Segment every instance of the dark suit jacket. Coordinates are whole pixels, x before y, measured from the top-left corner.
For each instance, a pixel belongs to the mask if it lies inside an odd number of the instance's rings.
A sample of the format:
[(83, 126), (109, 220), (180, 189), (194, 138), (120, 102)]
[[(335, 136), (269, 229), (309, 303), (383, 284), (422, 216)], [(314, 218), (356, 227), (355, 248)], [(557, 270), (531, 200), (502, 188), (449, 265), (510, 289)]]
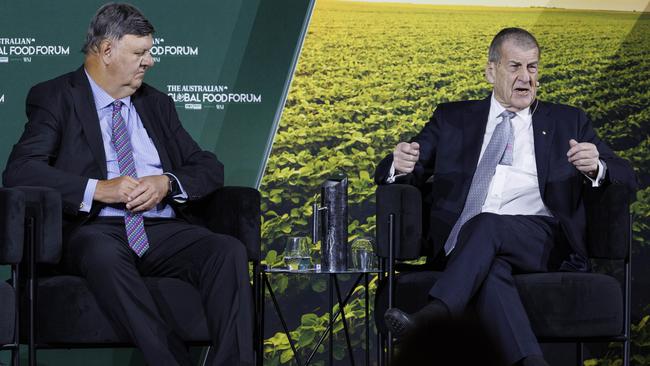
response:
[[(417, 185), (426, 193), (425, 201), (430, 207), (428, 239), (435, 253), (442, 248), (453, 226), (462, 211), (478, 161), (485, 131), (490, 107), (490, 97), (483, 100), (448, 103), (439, 105), (430, 120), (412, 140), (420, 144), (420, 157), (412, 174), (402, 178), (402, 182)], [(572, 250), (582, 258), (586, 258), (584, 193), (588, 190), (598, 190), (591, 187), (591, 182), (569, 162), (566, 154), (569, 149), (569, 140), (574, 139), (580, 142), (590, 142), (596, 145), (601, 159), (607, 164), (607, 173), (604, 184), (616, 182), (628, 185), (632, 191), (636, 188), (636, 179), (632, 169), (626, 161), (616, 156), (612, 150), (597, 137), (590, 122), (583, 111), (569, 106), (536, 101), (531, 107), (534, 112), (532, 120), (539, 187), (543, 202), (559, 221)], [(375, 179), (378, 184), (385, 184), (393, 158), (391, 154), (382, 160), (376, 170)]]
[[(106, 161), (98, 117), (90, 85), (82, 66), (76, 71), (36, 85), (29, 91), (26, 102), (27, 123), (19, 142), (14, 146), (3, 174), (3, 185), (8, 186), (49, 186), (62, 194), (64, 217), (64, 234), (100, 211), (105, 205), (95, 201), (89, 214), (79, 211), (88, 178), (107, 179)], [(171, 172), (178, 178), (189, 197), (188, 202), (200, 199), (223, 185), (223, 166), (212, 153), (201, 150), (181, 125), (172, 100), (166, 95), (144, 83), (132, 96), (132, 100), (147, 132), (159, 154), (164, 172)], [(169, 200), (179, 214), (183, 214), (173, 200)]]

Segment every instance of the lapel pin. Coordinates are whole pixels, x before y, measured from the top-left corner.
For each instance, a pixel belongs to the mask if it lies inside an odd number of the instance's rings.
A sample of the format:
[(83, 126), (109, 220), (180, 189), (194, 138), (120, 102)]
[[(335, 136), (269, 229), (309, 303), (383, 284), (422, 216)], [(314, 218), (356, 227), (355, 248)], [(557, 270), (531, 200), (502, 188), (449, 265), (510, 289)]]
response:
[(546, 135), (546, 131), (542, 131), (542, 134), (545, 135)]

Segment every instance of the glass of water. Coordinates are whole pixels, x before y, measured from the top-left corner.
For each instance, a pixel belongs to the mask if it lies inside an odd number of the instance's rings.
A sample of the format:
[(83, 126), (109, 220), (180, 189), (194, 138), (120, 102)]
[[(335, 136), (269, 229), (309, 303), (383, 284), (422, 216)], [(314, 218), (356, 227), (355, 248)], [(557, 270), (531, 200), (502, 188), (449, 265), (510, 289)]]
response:
[(353, 241), (351, 248), (352, 262), (353, 268), (358, 270), (365, 271), (375, 269), (376, 265), (375, 264), (374, 241), (371, 237), (359, 237)]
[(302, 236), (296, 236), (294, 237), (288, 237), (287, 240), (284, 255), (285, 264), (289, 270), (305, 270), (310, 268), (311, 264), (311, 259), (309, 249), (309, 238)]

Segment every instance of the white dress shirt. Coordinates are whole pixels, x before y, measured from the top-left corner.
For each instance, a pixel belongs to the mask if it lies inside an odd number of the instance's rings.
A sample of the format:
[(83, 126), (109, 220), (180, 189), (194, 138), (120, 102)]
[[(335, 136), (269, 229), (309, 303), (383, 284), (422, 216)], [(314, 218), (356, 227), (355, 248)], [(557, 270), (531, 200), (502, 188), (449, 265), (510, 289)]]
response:
[[(529, 107), (518, 112), (511, 119), (514, 135), (513, 160), (511, 166), (498, 164), (491, 182), (481, 211), (507, 215), (531, 215), (552, 216), (549, 210), (545, 206), (541, 198), (539, 187), (534, 146), (534, 140), (531, 111)], [(496, 127), (501, 120), (498, 116), (505, 110), (492, 95), (486, 130), (483, 139), (480, 157), (482, 157)]]

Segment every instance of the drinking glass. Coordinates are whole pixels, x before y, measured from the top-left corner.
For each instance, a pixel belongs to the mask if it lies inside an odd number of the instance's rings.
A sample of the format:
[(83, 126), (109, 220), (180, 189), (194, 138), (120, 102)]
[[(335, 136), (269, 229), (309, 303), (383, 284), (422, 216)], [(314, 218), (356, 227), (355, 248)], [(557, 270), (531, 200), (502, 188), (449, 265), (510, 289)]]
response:
[(305, 270), (310, 268), (311, 260), (309, 250), (309, 238), (302, 236), (297, 236), (293, 237), (288, 237), (286, 243), (284, 258), (285, 264), (289, 270)]
[(358, 270), (365, 271), (370, 270), (375, 268), (375, 264), (374, 241), (371, 237), (359, 237), (353, 241), (351, 248), (352, 262), (353, 268)]

